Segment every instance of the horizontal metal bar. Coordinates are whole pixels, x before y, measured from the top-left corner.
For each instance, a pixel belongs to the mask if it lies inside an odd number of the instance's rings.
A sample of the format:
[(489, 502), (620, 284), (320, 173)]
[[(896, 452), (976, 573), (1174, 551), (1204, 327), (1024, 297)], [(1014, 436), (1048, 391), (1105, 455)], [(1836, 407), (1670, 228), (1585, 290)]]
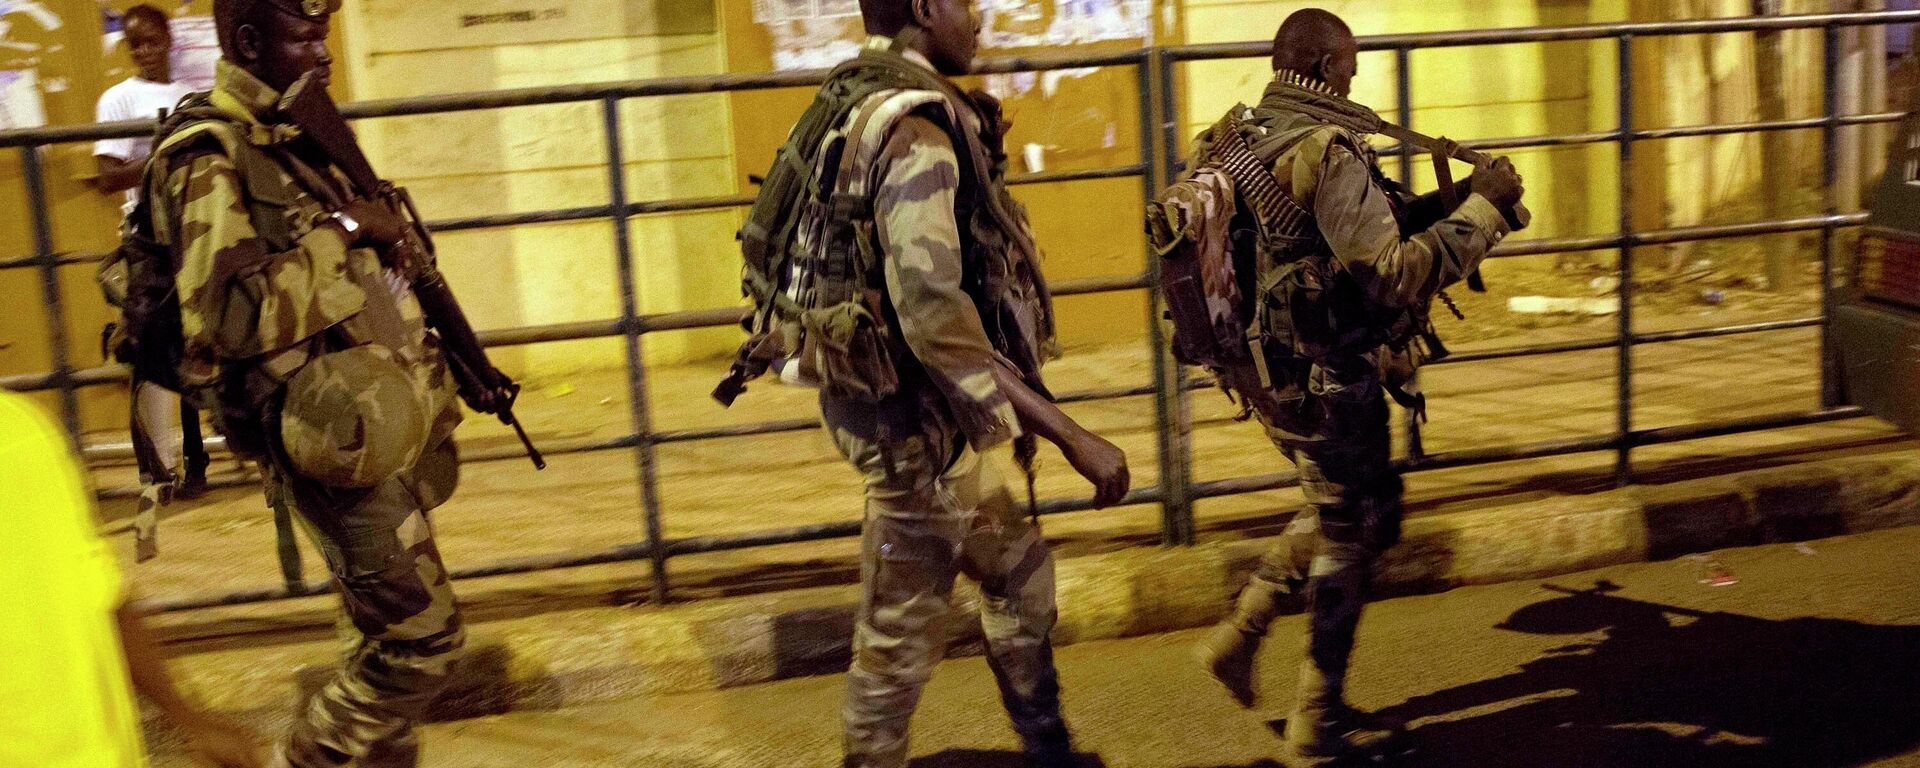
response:
[(1734, 419), (1635, 431), (1631, 438), (1635, 446), (1678, 442), (1743, 433), (1817, 424), (1868, 416), (1867, 412), (1859, 406), (1843, 406), (1806, 412), (1761, 415)]
[[(1778, 234), (1863, 225), (1870, 214), (1865, 211), (1833, 216), (1813, 216), (1769, 221), (1676, 228), (1638, 233), (1632, 242), (1644, 245)], [(481, 336), (491, 346), (611, 337), (625, 332), (615, 319), (489, 331)], [(1511, 241), (1495, 248), (1488, 258), (1506, 258), (1619, 248), (1626, 240), (1618, 234)], [(664, 313), (637, 317), (640, 333), (736, 325), (745, 318), (747, 309), (718, 308)], [(1143, 289), (1151, 285), (1145, 276), (1115, 276), (1061, 282), (1052, 293), (1064, 296)], [(40, 391), (57, 387), (53, 373), (0, 376), (0, 388), (21, 392)], [(75, 371), (73, 381), (78, 387), (127, 381), (124, 366), (112, 365)], [(1446, 363), (1490, 358), (1483, 353), (1460, 353)]]
[[(1838, 125), (1861, 125), (1898, 122), (1906, 117), (1908, 113), (1886, 112), (1843, 116), (1833, 119), (1818, 117), (1773, 121), (1713, 124), (1636, 130), (1628, 134), (1633, 140), (1653, 140), (1821, 128), (1831, 123)], [(1465, 148), (1483, 151), (1513, 149), (1575, 146), (1618, 141), (1621, 137), (1618, 131), (1593, 132), (1463, 140), (1458, 143)], [(1379, 156), (1386, 157), (1399, 155), (1404, 148), (1396, 144), (1378, 148)], [(1430, 151), (1423, 147), (1407, 148), (1415, 154), (1423, 154)]]
[(653, 437), (656, 444), (699, 441), (721, 438), (808, 431), (821, 428), (820, 419), (809, 418), (772, 421), (694, 429), (656, 431)]
[[(1444, 359), (1426, 362), (1427, 366), (1464, 363), (1609, 349), (1619, 346), (1616, 337), (1592, 339), (1456, 353)], [(1769, 321), (1719, 327), (1688, 329), (1635, 335), (1631, 341), (1635, 344), (1648, 344), (1745, 334), (1818, 326), (1825, 320), (1821, 316), (1787, 320)]]
[(1803, 328), (1820, 326), (1825, 318), (1817, 317), (1758, 322), (1729, 326), (1637, 334), (1632, 338), (1635, 344), (1662, 343)]
[(755, 196), (749, 195), (699, 198), (635, 202), (627, 205), (628, 217), (650, 214), (707, 211), (750, 206), (755, 202)]
[(434, 232), (447, 232), (600, 219), (608, 217), (612, 211), (610, 206), (601, 205), (527, 212), (509, 213), (437, 220), (426, 222), (427, 228)]
[(1006, 182), (1010, 185), (1017, 185), (1073, 182), (1077, 181), (1136, 177), (1146, 172), (1145, 165), (1135, 164), (1133, 165), (1094, 169), (1034, 173), (1011, 177)]
[[(410, 116), (622, 99), (816, 86), (824, 82), (829, 69), (811, 69), (798, 71), (675, 77), (511, 89), (468, 93), (362, 101), (342, 106), (342, 113), (352, 119)], [(0, 147), (91, 141), (152, 135), (154, 120), (137, 120), (81, 125), (0, 130)], [(976, 62), (975, 74), (987, 74), (1134, 65), (1146, 57), (1144, 48), (1106, 53), (991, 58)]]
[[(107, 254), (98, 252), (74, 252), (72, 253), (57, 253), (52, 255), (54, 266), (61, 266), (97, 263), (104, 260)], [(26, 268), (36, 268), (42, 266), (43, 258), (34, 256), (0, 260), (0, 270)]]
[[(1396, 460), (1395, 465), (1407, 473), (1615, 449), (1622, 440), (1616, 436), (1595, 436), (1429, 454), (1421, 457)], [(1626, 439), (1634, 445), (1650, 445), (1850, 419), (1866, 415), (1862, 408), (1848, 407), (1776, 414), (1636, 431)], [(669, 555), (697, 554), (850, 537), (861, 532), (858, 520), (738, 534), (671, 539), (664, 543)], [(630, 543), (588, 553), (569, 553), (509, 559), (450, 572), (454, 579), (464, 579), (650, 559), (653, 551), (644, 543)], [(153, 612), (174, 612), (200, 608), (310, 596), (333, 591), (330, 583), (298, 592), (281, 587), (248, 589), (223, 594), (151, 598), (138, 604)], [(1297, 485), (1298, 472), (1281, 473), (1194, 483), (1189, 492), (1195, 498), (1207, 498), (1277, 489)], [(1051, 499), (1040, 502), (1038, 514), (1051, 515), (1092, 509), (1091, 499)], [(1157, 487), (1132, 491), (1116, 507), (1159, 502)]]
[[(810, 87), (824, 82), (828, 69), (693, 76), (540, 87), (356, 102), (341, 109), (348, 117), (357, 119), (405, 116), (660, 96), (689, 95), (762, 89)], [(1884, 11), (1678, 21), (1488, 29), (1362, 37), (1360, 49), (1369, 51), (1603, 39), (1627, 36), (1642, 37), (1893, 24), (1920, 21), (1920, 11)], [(154, 121), (138, 120), (95, 124), (0, 130), (0, 147), (77, 142), (151, 135)], [(977, 62), (974, 71), (981, 74), (1138, 65), (1151, 53), (1147, 48), (1104, 53), (991, 58)], [(1263, 40), (1241, 42), (1162, 47), (1161, 53), (1172, 62), (1270, 56), (1271, 42)]]
[(617, 337), (625, 332), (624, 323), (618, 319), (608, 319), (512, 328), (477, 332), (482, 345), (489, 347), (499, 347), (551, 342)]
[(1744, 237), (1858, 226), (1865, 223), (1870, 214), (1863, 212), (1830, 216), (1823, 215), (1731, 224), (1704, 225), (1640, 232), (1629, 238), (1617, 234), (1507, 241), (1494, 249), (1487, 258), (1507, 258), (1597, 250), (1614, 249), (1626, 244), (1646, 245)]
[(1561, 354), (1614, 348), (1619, 344), (1615, 337), (1606, 338), (1482, 350), (1456, 352), (1445, 358), (1426, 362), (1422, 367), (1426, 367), (1556, 354)]
[[(1604, 39), (1688, 35), (1906, 23), (1920, 21), (1920, 11), (1867, 12), (1724, 18), (1665, 22), (1639, 22), (1515, 28), (1495, 28), (1426, 33), (1365, 36), (1358, 39), (1361, 51), (1417, 50), (1435, 48)], [(1174, 62), (1266, 57), (1272, 55), (1272, 41), (1257, 40), (1238, 42), (1164, 47), (1163, 55)]]

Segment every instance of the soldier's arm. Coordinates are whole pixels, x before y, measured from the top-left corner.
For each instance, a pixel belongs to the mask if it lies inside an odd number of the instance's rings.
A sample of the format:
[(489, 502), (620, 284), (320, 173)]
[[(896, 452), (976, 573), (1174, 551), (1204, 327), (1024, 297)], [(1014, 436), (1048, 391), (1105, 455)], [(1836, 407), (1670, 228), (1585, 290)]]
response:
[(1105, 507), (1122, 500), (1131, 484), (1124, 452), (1072, 420), (1059, 407), (1031, 389), (990, 343), (972, 299), (961, 287), (963, 268), (960, 233), (954, 207), (959, 165), (947, 132), (925, 118), (910, 115), (895, 127), (878, 163), (880, 179), (874, 202), (888, 290), (904, 340), (940, 389), (972, 445), (979, 451), (1019, 435), (1023, 428), (1059, 446), (1071, 465), (1095, 486), (1094, 506)]
[(995, 377), (996, 355), (972, 299), (961, 287), (963, 268), (961, 238), (955, 215), (955, 200), (959, 180), (958, 163), (952, 142), (944, 130), (926, 118), (909, 115), (894, 127), (875, 166), (879, 175), (874, 200), (874, 218), (881, 247), (888, 295), (897, 314), (899, 334), (945, 397), (972, 444), (981, 450), (1019, 435), (1019, 418)]
[[(1418, 196), (1403, 187), (1397, 191), (1402, 195), (1404, 218), (1402, 237), (1409, 237), (1432, 227), (1453, 212), (1446, 205), (1446, 195), (1439, 189)], [(1463, 202), (1471, 193), (1471, 178), (1457, 181), (1453, 184), (1455, 198)]]
[(1375, 183), (1364, 160), (1342, 145), (1330, 147), (1314, 196), (1313, 210), (1323, 236), (1342, 268), (1355, 277), (1373, 302), (1392, 308), (1409, 307), (1431, 299), (1436, 292), (1458, 281), (1475, 270), (1491, 248), (1508, 232), (1507, 224), (1494, 205), (1481, 195), (1473, 194), (1446, 217), (1424, 229), (1404, 237), (1388, 203), (1388, 191)]

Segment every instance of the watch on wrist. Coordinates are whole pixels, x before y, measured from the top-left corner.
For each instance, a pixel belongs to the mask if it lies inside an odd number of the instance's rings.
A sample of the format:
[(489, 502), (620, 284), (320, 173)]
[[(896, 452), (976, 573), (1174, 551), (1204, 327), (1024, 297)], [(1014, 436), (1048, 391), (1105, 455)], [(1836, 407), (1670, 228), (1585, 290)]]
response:
[(344, 211), (336, 211), (331, 214), (332, 220), (340, 226), (348, 236), (350, 240), (357, 240), (361, 230), (361, 224), (355, 219)]

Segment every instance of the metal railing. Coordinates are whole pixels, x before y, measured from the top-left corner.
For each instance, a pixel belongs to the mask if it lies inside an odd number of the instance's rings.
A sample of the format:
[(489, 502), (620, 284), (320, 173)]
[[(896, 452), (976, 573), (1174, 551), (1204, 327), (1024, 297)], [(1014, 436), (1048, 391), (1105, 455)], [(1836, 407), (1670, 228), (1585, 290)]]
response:
[[(1621, 313), (1613, 337), (1459, 353), (1437, 364), (1456, 364), (1616, 348), (1617, 416), (1613, 434), (1438, 453), (1424, 452), (1416, 423), (1407, 422), (1409, 455), (1397, 462), (1403, 470), (1416, 471), (1597, 451), (1614, 451), (1618, 481), (1630, 479), (1634, 447), (1852, 418), (1862, 411), (1835, 404), (1827, 328), (1834, 232), (1863, 223), (1865, 213), (1836, 211), (1833, 203), (1839, 127), (1898, 121), (1900, 114), (1839, 115), (1835, 85), (1842, 27), (1920, 22), (1920, 12), (1906, 11), (1484, 30), (1362, 38), (1362, 51), (1392, 51), (1397, 59), (1395, 115), (1404, 126), (1412, 120), (1411, 52), (1422, 49), (1537, 42), (1612, 39), (1617, 47), (1619, 120), (1615, 130), (1564, 135), (1495, 138), (1465, 142), (1480, 150), (1614, 143), (1620, 157), (1618, 233), (1515, 241), (1494, 250), (1499, 258), (1600, 250), (1618, 251)], [(437, 232), (604, 219), (613, 227), (622, 315), (615, 318), (494, 330), (480, 335), (489, 347), (617, 337), (624, 341), (632, 432), (620, 437), (552, 446), (551, 454), (631, 449), (638, 472), (644, 540), (598, 551), (516, 558), (452, 571), (458, 579), (615, 562), (650, 561), (654, 599), (667, 599), (671, 557), (858, 535), (858, 520), (722, 536), (666, 537), (654, 449), (663, 444), (815, 429), (816, 419), (794, 419), (699, 429), (653, 430), (642, 340), (649, 333), (735, 325), (745, 312), (734, 307), (649, 314), (638, 313), (628, 219), (641, 214), (729, 209), (751, 204), (750, 196), (631, 202), (623, 173), (619, 104), (630, 98), (813, 86), (823, 81), (825, 70), (671, 78), (363, 102), (344, 108), (351, 118), (392, 117), (563, 103), (599, 102), (608, 156), (608, 204), (434, 221)], [(1821, 117), (1763, 122), (1653, 128), (1634, 127), (1632, 41), (1642, 37), (1792, 30), (1823, 29), (1825, 114)], [(1826, 210), (1819, 216), (1636, 232), (1630, 218), (1632, 146), (1644, 140), (1820, 128)], [(1789, 320), (1651, 333), (1633, 331), (1633, 249), (1640, 246), (1799, 232), (1821, 232), (1822, 315)], [(1653, 429), (1635, 428), (1632, 416), (1633, 349), (1638, 345), (1817, 326), (1822, 329), (1821, 409)], [(1192, 481), (1187, 393), (1211, 384), (1190, 378), (1168, 353), (1156, 291), (1157, 265), (1149, 254), (1140, 274), (1064, 282), (1056, 287), (1058, 296), (1148, 290), (1147, 337), (1154, 377), (1149, 385), (1068, 393), (1066, 403), (1152, 395), (1156, 406), (1158, 483), (1129, 492), (1125, 504), (1159, 504), (1166, 544), (1192, 543), (1194, 500), (1285, 487), (1299, 480), (1293, 472), (1201, 482)], [(1175, 67), (1186, 62), (1269, 56), (1268, 42), (1152, 47), (1102, 54), (995, 59), (982, 63), (981, 74), (1091, 67), (1133, 67), (1138, 76), (1142, 156), (1132, 166), (1018, 176), (1014, 184), (1057, 183), (1138, 176), (1145, 197), (1173, 180), (1182, 143), (1177, 120)], [(33, 268), (41, 271), (54, 371), (0, 378), (0, 387), (23, 391), (59, 390), (62, 419), (77, 445), (80, 431), (76, 389), (126, 381), (121, 366), (75, 369), (69, 356), (57, 268), (98, 260), (100, 256), (55, 251), (39, 146), (136, 135), (152, 130), (149, 123), (122, 123), (0, 131), (0, 148), (18, 148), (24, 169), (35, 255), (0, 262), (0, 269)], [(171, 596), (147, 601), (160, 611), (318, 595), (332, 587), (302, 583), (295, 568), (283, 585), (218, 594)], [(1036, 512), (1053, 514), (1090, 509), (1090, 499), (1042, 499)], [(468, 462), (516, 458), (517, 451), (469, 453)], [(1410, 174), (1415, 149), (1397, 146), (1403, 177)], [(138, 492), (123, 488), (104, 491), (109, 496)]]

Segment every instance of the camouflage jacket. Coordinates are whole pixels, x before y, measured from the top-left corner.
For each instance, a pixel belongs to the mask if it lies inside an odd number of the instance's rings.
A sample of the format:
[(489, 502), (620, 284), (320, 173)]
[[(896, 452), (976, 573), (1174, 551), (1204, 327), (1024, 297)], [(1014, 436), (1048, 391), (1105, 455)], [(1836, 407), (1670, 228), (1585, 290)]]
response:
[[(871, 159), (861, 164), (871, 180), (873, 229), (884, 272), (889, 325), (904, 348), (891, 351), (901, 371), (920, 371), (972, 445), (983, 450), (1021, 435), (1015, 411), (995, 380), (994, 367), (999, 364), (1017, 370), (990, 338), (970, 286), (978, 282), (981, 265), (968, 260), (960, 212), (1004, 193), (1001, 189), (965, 189), (959, 152), (971, 153), (973, 163), (992, 163), (978, 140), (956, 148), (952, 135), (935, 119), (957, 119), (966, 137), (981, 136), (983, 117), (972, 105), (929, 93), (917, 100), (912, 92), (882, 91), (868, 98), (884, 116), (887, 99), (910, 110), (894, 119), (869, 118), (859, 131), (854, 124), (870, 111), (867, 106), (854, 110), (843, 130), (858, 138), (857, 150)], [(1004, 247), (1023, 249), (1026, 262), (1037, 267), (1024, 212), (1011, 205), (1012, 238), (1018, 241)], [(1024, 328), (1033, 347), (1051, 345), (1050, 317), (1043, 327)], [(876, 37), (868, 45), (885, 49), (892, 41)], [(924, 58), (910, 51), (906, 57), (931, 70)], [(944, 104), (946, 114), (931, 112)]]
[[(179, 150), (160, 153), (148, 179), (155, 236), (175, 252), (184, 352), (182, 383), (205, 406), (221, 415), (220, 424), (231, 440), (246, 444), (265, 436), (246, 432), (265, 426), (284, 384), (314, 356), (339, 348), (372, 342), (388, 347), (419, 388), (433, 415), (433, 441), (447, 437), (460, 418), (450, 376), (428, 336), (422, 313), (408, 286), (412, 277), (387, 269), (374, 249), (352, 247), (343, 229), (333, 223), (331, 212), (348, 194), (348, 186), (331, 167), (298, 150), (298, 129), (275, 120), (279, 94), (240, 68), (221, 60), (209, 99), (246, 142), (259, 151), (250, 167), (233, 157), (245, 151), (222, 140), (181, 140)], [(256, 227), (256, 216), (276, 216), (272, 228)], [(236, 445), (245, 453), (258, 453), (264, 445)], [(175, 138), (195, 128), (190, 124), (175, 131)]]
[[(1379, 316), (1426, 306), (1440, 291), (1468, 276), (1510, 230), (1503, 216), (1483, 195), (1471, 194), (1453, 211), (1445, 211), (1434, 196), (1418, 199), (1381, 173), (1375, 153), (1363, 134), (1289, 107), (1288, 102), (1271, 95), (1252, 111), (1253, 123), (1270, 137), (1289, 137), (1292, 143), (1278, 154), (1272, 170), (1297, 204), (1312, 213), (1318, 238), (1315, 255), (1335, 265), (1339, 278), (1353, 283), (1368, 315)], [(1396, 348), (1380, 347), (1356, 362), (1359, 374), (1349, 377), (1316, 368), (1304, 394), (1326, 396), (1345, 390), (1371, 397), (1374, 383), (1397, 387), (1408, 383), (1421, 358), (1416, 344)], [(1323, 84), (1283, 70), (1275, 76), (1338, 100)], [(1262, 259), (1262, 269), (1282, 267)]]

